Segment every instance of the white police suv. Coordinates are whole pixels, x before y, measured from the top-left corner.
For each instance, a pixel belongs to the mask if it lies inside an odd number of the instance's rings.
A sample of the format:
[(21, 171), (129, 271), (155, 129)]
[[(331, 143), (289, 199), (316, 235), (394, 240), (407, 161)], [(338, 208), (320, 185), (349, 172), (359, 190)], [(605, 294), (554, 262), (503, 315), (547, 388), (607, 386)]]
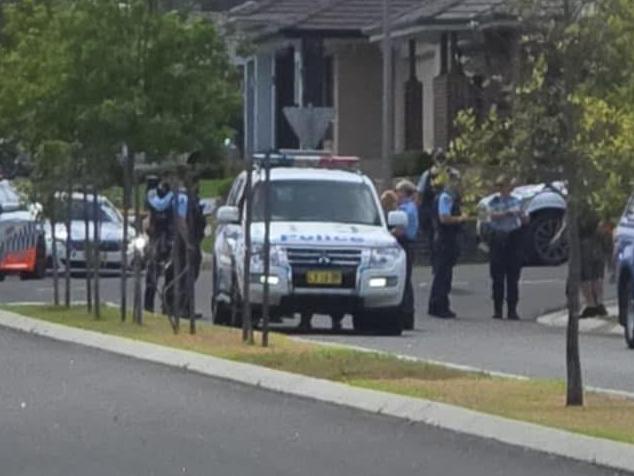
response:
[[(262, 300), (263, 282), (269, 280), (271, 315), (275, 318), (291, 318), (296, 314), (351, 315), (356, 331), (400, 335), (403, 327), (401, 308), (406, 270), (405, 253), (387, 227), (406, 226), (407, 218), (403, 212), (395, 211), (384, 217), (376, 190), (368, 177), (354, 170), (341, 170), (345, 166), (355, 165), (359, 159), (322, 155), (297, 155), (285, 154), (278, 164), (272, 163), (270, 174), (270, 271), (268, 277), (264, 276), (263, 250), (264, 236), (264, 186), (265, 172), (257, 167), (253, 173), (252, 252), (250, 267), (250, 295), (256, 317)], [(244, 200), (247, 177), (245, 171), (236, 178), (229, 194), (226, 205), (218, 209), (213, 265), (212, 312), (216, 324), (238, 323), (244, 278), (245, 234), (245, 219)]]

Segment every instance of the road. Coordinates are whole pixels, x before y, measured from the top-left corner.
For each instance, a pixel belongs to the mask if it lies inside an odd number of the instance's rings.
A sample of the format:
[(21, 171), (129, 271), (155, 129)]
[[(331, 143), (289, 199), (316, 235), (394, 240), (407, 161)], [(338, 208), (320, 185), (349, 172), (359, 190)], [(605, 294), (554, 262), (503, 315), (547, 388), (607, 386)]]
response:
[(532, 452), (491, 441), (320, 403), (303, 400), (212, 379), (183, 371), (138, 361), (82, 347), (0, 329), (0, 458), (3, 474), (14, 476), (90, 475), (94, 476), (147, 475), (282, 476), (287, 475), (410, 476), (415, 473), (430, 476), (460, 475), (481, 476), (605, 476), (619, 473), (584, 464)]
[[(490, 317), (492, 313), (487, 265), (479, 264), (458, 266), (455, 275), (455, 287), (452, 297), (459, 318), (454, 321), (433, 320), (426, 315), (426, 303), (431, 275), (428, 268), (417, 268), (415, 273), (417, 307), (416, 330), (404, 333), (403, 337), (356, 336), (350, 332), (350, 321), (346, 321), (347, 330), (339, 334), (328, 332), (329, 319), (315, 318), (315, 331), (303, 337), (388, 351), (426, 359), (438, 360), (495, 371), (545, 378), (563, 378), (565, 374), (565, 330), (544, 327), (533, 320), (545, 311), (563, 307), (566, 267), (532, 267), (524, 270), (521, 285), (522, 297), (519, 310), (523, 318), (521, 322), (495, 321)], [(634, 353), (626, 349), (623, 338), (584, 334), (581, 338), (581, 350), (585, 384), (597, 387), (634, 392), (634, 373), (632, 365), (622, 364), (634, 359)], [(3, 301), (50, 300), (50, 280), (37, 282), (21, 282), (15, 279), (10, 279), (0, 284)], [(209, 315), (208, 293), (211, 285), (210, 273), (203, 273), (197, 285), (197, 310)], [(117, 301), (119, 287), (118, 279), (102, 279), (105, 300)], [(607, 298), (615, 298), (614, 286), (607, 285)], [(82, 299), (82, 283), (78, 281), (76, 299)], [(295, 328), (281, 328), (290, 333), (297, 334)]]

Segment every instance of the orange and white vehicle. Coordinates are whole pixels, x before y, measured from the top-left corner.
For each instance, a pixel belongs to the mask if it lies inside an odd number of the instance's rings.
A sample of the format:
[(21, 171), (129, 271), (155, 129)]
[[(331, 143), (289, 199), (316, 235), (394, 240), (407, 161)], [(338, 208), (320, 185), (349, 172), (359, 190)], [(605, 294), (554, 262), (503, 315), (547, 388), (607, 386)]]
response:
[(0, 281), (8, 274), (17, 274), (23, 279), (40, 279), (45, 276), (47, 263), (46, 248), (43, 226), (38, 216), (37, 206), (25, 203), (10, 182), (6, 180), (0, 180)]

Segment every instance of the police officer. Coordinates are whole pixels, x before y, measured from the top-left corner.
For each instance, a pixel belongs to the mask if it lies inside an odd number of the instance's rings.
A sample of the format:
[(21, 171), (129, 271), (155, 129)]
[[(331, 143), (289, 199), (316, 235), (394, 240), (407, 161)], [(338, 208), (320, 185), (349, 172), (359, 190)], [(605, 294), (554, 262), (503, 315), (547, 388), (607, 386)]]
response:
[(149, 312), (154, 312), (154, 302), (160, 276), (165, 265), (169, 261), (173, 243), (174, 235), (173, 207), (174, 197), (166, 177), (160, 181), (155, 177), (148, 177), (146, 197), (146, 204), (149, 214), (149, 225), (148, 229), (149, 241), (149, 249), (145, 282), (144, 309)]
[(411, 278), (414, 258), (413, 247), (417, 236), (419, 224), (417, 207), (415, 201), (417, 190), (415, 185), (406, 179), (397, 184), (396, 191), (398, 198), (398, 205), (399, 209), (405, 212), (409, 221), (405, 228), (398, 228), (393, 231), (394, 234), (406, 253), (406, 270), (405, 291), (402, 304), (402, 312), (404, 317), (403, 328), (407, 330), (412, 330), (414, 326), (415, 305), (414, 300), (414, 292)]
[(518, 320), (517, 307), (519, 299), (519, 282), (521, 271), (523, 252), (523, 239), (522, 226), (527, 220), (521, 208), (520, 200), (511, 194), (513, 186), (512, 182), (508, 177), (501, 175), (496, 181), (497, 192), (489, 204), (489, 239), (490, 273), (492, 281), (492, 295), (494, 306), (493, 319), (502, 319), (505, 290), (508, 312), (507, 316), (509, 320)]
[(456, 264), (459, 253), (458, 242), (458, 236), (467, 217), (461, 212), (460, 185), (460, 176), (457, 170), (449, 168), (447, 183), (437, 198), (434, 208), (434, 253), (432, 257), (434, 274), (429, 303), (428, 314), (433, 317), (442, 318), (455, 318), (456, 314), (450, 309), (449, 294), (452, 288), (453, 268)]
[(430, 248), (430, 255), (434, 253), (432, 249), (434, 234), (433, 220), (434, 214), (434, 206), (438, 192), (435, 183), (438, 173), (438, 167), (435, 162), (445, 159), (441, 150), (434, 153), (434, 164), (422, 174), (418, 182), (417, 187), (419, 207), (419, 220), (420, 230), (425, 240)]

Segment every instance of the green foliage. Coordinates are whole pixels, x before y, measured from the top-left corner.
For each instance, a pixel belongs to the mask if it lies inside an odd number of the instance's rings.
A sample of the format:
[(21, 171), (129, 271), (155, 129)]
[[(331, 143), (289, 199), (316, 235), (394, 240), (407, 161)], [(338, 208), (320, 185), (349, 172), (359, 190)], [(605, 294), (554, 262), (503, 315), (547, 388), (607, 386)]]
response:
[(393, 158), (393, 167), (394, 175), (398, 177), (411, 177), (420, 175), (432, 165), (432, 155), (424, 151), (407, 151), (396, 155)]
[[(522, 182), (540, 182), (566, 178), (574, 180), (578, 188), (575, 200), (600, 211), (604, 217), (613, 217), (620, 212), (627, 197), (633, 191), (634, 159), (634, 52), (631, 47), (634, 41), (634, 3), (629, 0), (601, 0), (593, 3), (593, 8), (582, 9), (574, 22), (545, 21), (537, 13), (547, 0), (521, 4), (525, 27), (520, 47), (525, 60), (520, 82), (516, 84), (511, 117), (500, 117), (493, 108), (487, 117), (479, 122), (471, 111), (464, 111), (458, 116), (456, 124), (460, 133), (451, 145), (449, 155), (452, 160), (516, 174)], [(581, 2), (570, 2), (574, 6)]]
[[(117, 2), (84, 0), (52, 0), (48, 2), (19, 0), (4, 7), (5, 22), (0, 50), (0, 136), (19, 142), (27, 150), (38, 155), (39, 179), (56, 180), (62, 170), (76, 178), (80, 172), (100, 187), (108, 186), (117, 180), (119, 174), (115, 156), (125, 142), (133, 152), (144, 151), (151, 160), (160, 160), (200, 150), (205, 158), (217, 159), (220, 145), (229, 132), (227, 127), (238, 110), (239, 92), (224, 44), (211, 23), (199, 18), (190, 18), (180, 13), (158, 11), (147, 0), (125, 0)], [(60, 153), (50, 153), (50, 144), (73, 144), (73, 156), (82, 167), (72, 169)]]

